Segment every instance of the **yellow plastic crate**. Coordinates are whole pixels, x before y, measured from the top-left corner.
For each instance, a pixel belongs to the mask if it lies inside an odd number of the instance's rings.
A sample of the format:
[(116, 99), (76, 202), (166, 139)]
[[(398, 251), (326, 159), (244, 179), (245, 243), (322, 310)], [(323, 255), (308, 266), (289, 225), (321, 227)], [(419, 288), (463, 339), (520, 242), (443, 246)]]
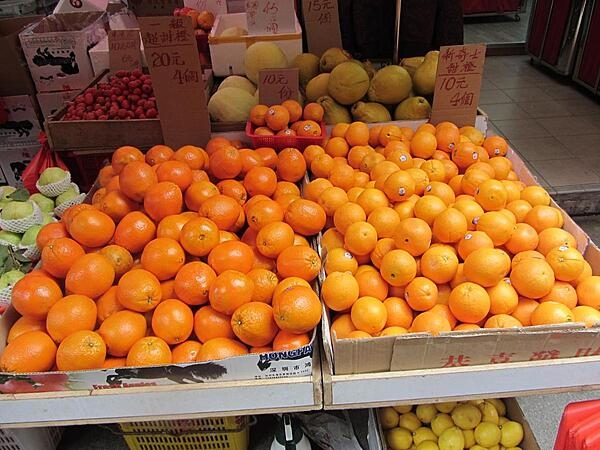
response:
[(210, 450), (214, 449), (247, 450), (249, 439), (249, 424), (247, 416), (237, 416), (233, 417), (178, 420), (166, 420), (147, 422), (131, 422), (118, 424), (123, 436), (130, 450)]

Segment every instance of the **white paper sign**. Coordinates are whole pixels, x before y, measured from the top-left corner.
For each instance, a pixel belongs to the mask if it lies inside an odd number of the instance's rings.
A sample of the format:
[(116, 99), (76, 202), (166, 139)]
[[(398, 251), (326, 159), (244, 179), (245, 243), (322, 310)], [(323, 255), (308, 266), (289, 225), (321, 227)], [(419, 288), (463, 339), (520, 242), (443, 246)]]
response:
[(293, 0), (246, 0), (246, 10), (248, 29), (248, 35), (263, 35), (291, 33), (295, 33), (295, 13)]
[(86, 12), (106, 11), (108, 4), (108, 0), (59, 0), (59, 1), (53, 12), (56, 14), (59, 13)]

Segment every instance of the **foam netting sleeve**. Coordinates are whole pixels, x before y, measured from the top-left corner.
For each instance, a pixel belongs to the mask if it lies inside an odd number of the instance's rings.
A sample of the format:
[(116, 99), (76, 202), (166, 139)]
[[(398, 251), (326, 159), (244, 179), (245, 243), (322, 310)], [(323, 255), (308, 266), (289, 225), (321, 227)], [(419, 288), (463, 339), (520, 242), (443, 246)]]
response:
[(17, 233), (23, 233), (28, 230), (31, 226), (42, 223), (43, 215), (42, 211), (36, 203), (28, 200), (33, 206), (33, 211), (31, 215), (27, 217), (19, 219), (8, 220), (0, 219), (0, 228), (9, 231)]
[(45, 196), (54, 198), (63, 193), (71, 186), (71, 176), (70, 172), (66, 172), (67, 176), (61, 181), (45, 185), (39, 185), (39, 179), (36, 183), (36, 188)]

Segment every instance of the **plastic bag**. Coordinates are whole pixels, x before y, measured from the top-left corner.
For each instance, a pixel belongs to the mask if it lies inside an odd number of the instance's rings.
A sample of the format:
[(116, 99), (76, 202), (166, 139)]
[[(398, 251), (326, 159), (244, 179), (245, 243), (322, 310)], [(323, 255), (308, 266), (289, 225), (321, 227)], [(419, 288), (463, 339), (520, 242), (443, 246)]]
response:
[(59, 167), (68, 171), (67, 167), (58, 154), (50, 149), (45, 133), (41, 132), (40, 135), (39, 140), (41, 144), (41, 148), (24, 170), (21, 176), (24, 187), (32, 194), (38, 192), (36, 185), (36, 182), (43, 171), (49, 167)]
[(311, 440), (322, 449), (327, 450), (362, 450), (362, 447), (357, 440), (349, 416), (345, 411), (343, 414), (344, 418), (340, 418), (332, 413), (295, 413), (294, 417), (300, 421), (302, 429)]

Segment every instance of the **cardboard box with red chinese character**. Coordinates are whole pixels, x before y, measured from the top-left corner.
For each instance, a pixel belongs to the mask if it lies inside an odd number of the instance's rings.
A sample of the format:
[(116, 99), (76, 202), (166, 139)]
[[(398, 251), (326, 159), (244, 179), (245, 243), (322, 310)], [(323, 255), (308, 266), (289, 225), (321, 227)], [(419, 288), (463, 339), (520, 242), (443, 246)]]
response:
[[(380, 337), (369, 339), (337, 339), (331, 332), (330, 312), (324, 309), (322, 325), (325, 352), (333, 363), (333, 373), (337, 375), (464, 366), (506, 363), (600, 355), (600, 326), (586, 328), (583, 324), (575, 323), (546, 326), (531, 326), (519, 328), (495, 329), (441, 333), (436, 336), (426, 333), (409, 333), (398, 336)], [(592, 267), (594, 274), (600, 273), (600, 250), (589, 237), (561, 208), (565, 228), (575, 236), (579, 249)], [(521, 181), (528, 185), (537, 184), (536, 179), (514, 151), (510, 149), (508, 155)]]

